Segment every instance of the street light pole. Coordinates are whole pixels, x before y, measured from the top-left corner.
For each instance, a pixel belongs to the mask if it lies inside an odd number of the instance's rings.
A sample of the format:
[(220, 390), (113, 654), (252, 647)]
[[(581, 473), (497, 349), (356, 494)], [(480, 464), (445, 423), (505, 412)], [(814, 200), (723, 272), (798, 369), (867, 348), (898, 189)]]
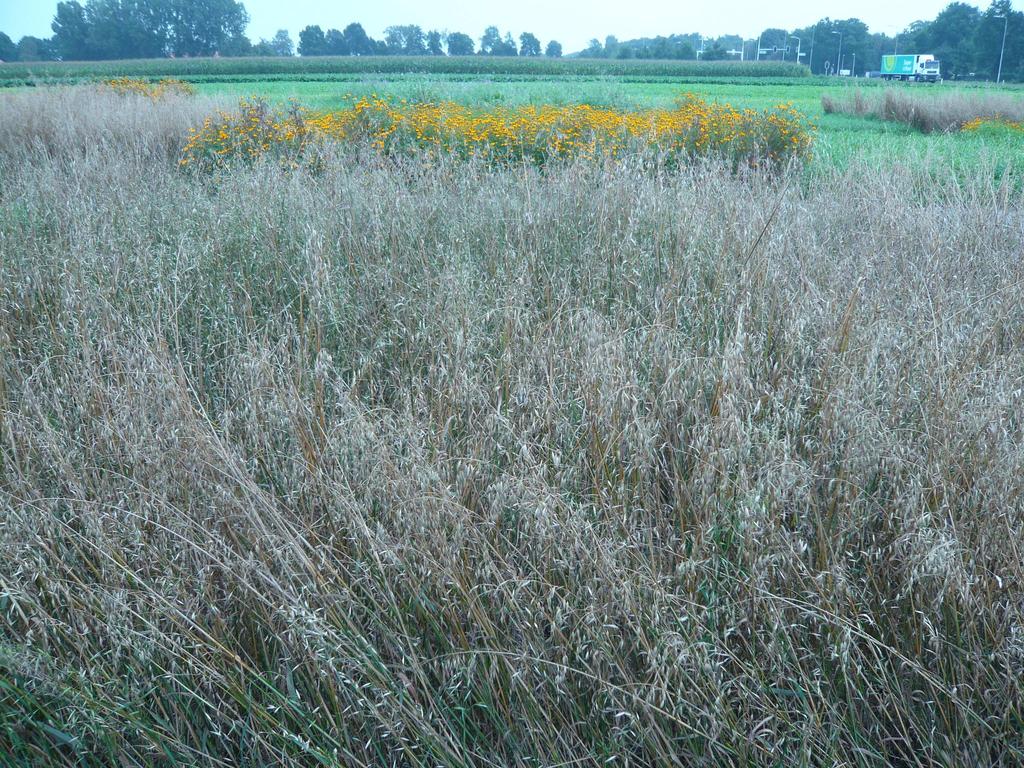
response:
[(813, 75), (813, 60), (814, 44), (816, 35), (816, 31), (818, 27), (818, 23), (816, 23), (812, 30), (811, 46), (809, 60), (809, 68)]
[(839, 35), (839, 48), (837, 56), (837, 65), (836, 69), (837, 77), (840, 73), (842, 68), (842, 43), (843, 33), (840, 31), (834, 31), (834, 30), (830, 33)]
[(801, 41), (800, 37), (791, 35), (790, 38), (798, 40), (798, 46), (796, 56), (796, 62), (800, 65), (800, 55), (801, 57), (800, 51)]
[(759, 61), (760, 56), (761, 44), (761, 35), (759, 35), (759, 37), (757, 41), (757, 47), (755, 61)]
[[(1004, 19), (1004, 30), (1002, 40), (997, 76), (997, 84), (999, 84), (1001, 80), (1001, 76), (1007, 31), (1009, 12), (1005, 15), (1001, 17)], [(1000, 18), (998, 15), (994, 18)]]

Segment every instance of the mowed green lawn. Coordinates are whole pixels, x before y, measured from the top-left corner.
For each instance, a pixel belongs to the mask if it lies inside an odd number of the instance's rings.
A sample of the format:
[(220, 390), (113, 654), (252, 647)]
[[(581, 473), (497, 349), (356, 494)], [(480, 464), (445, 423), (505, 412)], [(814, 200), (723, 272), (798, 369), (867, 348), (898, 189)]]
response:
[(865, 156), (881, 164), (935, 158), (948, 159), (951, 169), (990, 168), (997, 174), (1009, 165), (1017, 167), (1024, 163), (1024, 141), (1015, 135), (943, 134), (923, 135), (905, 126), (872, 118), (824, 114), (821, 103), (822, 93), (837, 95), (855, 87), (873, 91), (885, 87), (911, 88), (917, 93), (939, 98), (956, 90), (979, 93), (1006, 92), (1024, 100), (1024, 90), (1020, 86), (892, 84), (864, 80), (852, 81), (802, 78), (784, 79), (748, 78), (731, 81), (693, 80), (687, 82), (666, 78), (582, 77), (564, 78), (540, 77), (395, 74), (302, 80), (276, 79), (194, 83), (200, 93), (235, 98), (257, 95), (279, 103), (294, 99), (313, 110), (343, 109), (346, 97), (374, 94), (419, 101), (447, 100), (484, 106), (503, 104), (552, 104), (585, 103), (621, 108), (668, 107), (686, 93), (744, 108), (766, 109), (782, 103), (791, 103), (817, 126), (816, 163), (843, 167), (853, 156)]

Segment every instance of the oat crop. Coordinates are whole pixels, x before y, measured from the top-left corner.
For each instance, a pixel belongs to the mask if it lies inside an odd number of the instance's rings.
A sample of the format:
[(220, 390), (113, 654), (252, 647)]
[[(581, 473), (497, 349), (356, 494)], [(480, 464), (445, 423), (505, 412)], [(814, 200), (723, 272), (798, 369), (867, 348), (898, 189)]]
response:
[(604, 766), (1017, 767), (1024, 763), (1024, 215), (1021, 196), (985, 157), (959, 177), (927, 155), (881, 168), (862, 159), (781, 178), (764, 167), (736, 174), (727, 157), (701, 156), (661, 173), (630, 154), (605, 164), (581, 156), (539, 166), (474, 160), (426, 164), (405, 151), (324, 152), (317, 174), (283, 168), (269, 153), (212, 175), (177, 168), (186, 128), (216, 107), (197, 98), (155, 101), (87, 90), (0, 94), (0, 630), (0, 766), (40, 768)]

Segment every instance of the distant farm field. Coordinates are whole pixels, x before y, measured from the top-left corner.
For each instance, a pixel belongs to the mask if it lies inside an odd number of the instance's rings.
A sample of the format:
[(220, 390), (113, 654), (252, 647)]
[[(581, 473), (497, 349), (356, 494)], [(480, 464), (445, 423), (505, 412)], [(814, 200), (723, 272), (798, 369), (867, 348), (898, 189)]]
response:
[(866, 156), (880, 163), (900, 159), (910, 160), (933, 154), (947, 158), (954, 165), (971, 164), (990, 157), (1020, 165), (1024, 160), (1024, 143), (1012, 136), (970, 136), (940, 134), (925, 136), (905, 126), (863, 117), (823, 113), (821, 95), (843, 93), (858, 88), (874, 91), (889, 87), (902, 88), (927, 98), (953, 92), (1009, 94), (1024, 101), (1024, 88), (1016, 86), (989, 87), (974, 85), (891, 85), (861, 79), (855, 83), (834, 78), (686, 78), (655, 77), (642, 79), (615, 76), (543, 77), (475, 77), (428, 74), (368, 74), (335, 79), (196, 82), (199, 93), (234, 98), (257, 94), (282, 103), (291, 99), (315, 109), (335, 109), (342, 105), (345, 96), (383, 95), (417, 101), (448, 100), (466, 104), (557, 104), (584, 103), (628, 109), (669, 106), (688, 93), (710, 101), (724, 102), (742, 108), (766, 109), (787, 102), (812, 119), (818, 127), (816, 154), (819, 162), (846, 164), (852, 156)]
[(457, 57), (317, 57), (310, 58), (151, 60), (115, 62), (0, 64), (0, 85), (14, 88), (97, 81), (118, 75), (147, 78), (176, 77), (192, 83), (200, 94), (224, 98), (228, 104), (244, 97), (259, 96), (280, 104), (293, 100), (315, 111), (341, 108), (346, 98), (377, 95), (413, 101), (449, 100), (467, 105), (532, 104), (589, 104), (626, 109), (670, 106), (688, 92), (708, 101), (724, 102), (740, 108), (764, 109), (788, 102), (817, 123), (816, 162), (842, 166), (855, 156), (881, 163), (939, 155), (956, 168), (989, 161), (1000, 167), (1024, 163), (1024, 145), (1014, 135), (923, 135), (909, 128), (869, 118), (822, 112), (821, 96), (861, 89), (871, 92), (885, 88), (901, 88), (926, 98), (955, 92), (1007, 94), (1024, 101), (1024, 87), (986, 84), (888, 85), (876, 80), (810, 77), (804, 68), (781, 62), (715, 62)]

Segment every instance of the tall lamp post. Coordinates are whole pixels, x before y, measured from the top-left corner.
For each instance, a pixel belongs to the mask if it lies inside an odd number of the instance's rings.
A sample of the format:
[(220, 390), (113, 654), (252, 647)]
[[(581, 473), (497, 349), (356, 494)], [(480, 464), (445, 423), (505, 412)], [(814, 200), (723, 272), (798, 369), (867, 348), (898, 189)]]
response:
[(1009, 12), (1001, 17), (996, 15), (995, 18), (1003, 18), (1004, 22), (1004, 27), (997, 74), (997, 84), (999, 84), (1001, 80), (1001, 76), (1007, 31)]
[(814, 46), (816, 34), (816, 31), (819, 25), (817, 22), (812, 29), (811, 47), (810, 51), (809, 62), (809, 68), (813, 74), (813, 60)]
[(837, 63), (836, 72), (838, 76), (841, 71), (842, 59), (842, 43), (843, 33), (840, 31), (834, 31), (834, 30), (830, 33), (834, 35), (839, 35), (839, 47), (837, 57)]
[(757, 41), (757, 48), (756, 52), (755, 61), (759, 61), (761, 48), (761, 35), (759, 35), (759, 37)]
[(796, 56), (796, 61), (799, 65), (801, 55), (800, 51), (801, 41), (800, 37), (796, 36), (790, 36), (790, 39), (796, 39), (798, 42), (798, 46)]

